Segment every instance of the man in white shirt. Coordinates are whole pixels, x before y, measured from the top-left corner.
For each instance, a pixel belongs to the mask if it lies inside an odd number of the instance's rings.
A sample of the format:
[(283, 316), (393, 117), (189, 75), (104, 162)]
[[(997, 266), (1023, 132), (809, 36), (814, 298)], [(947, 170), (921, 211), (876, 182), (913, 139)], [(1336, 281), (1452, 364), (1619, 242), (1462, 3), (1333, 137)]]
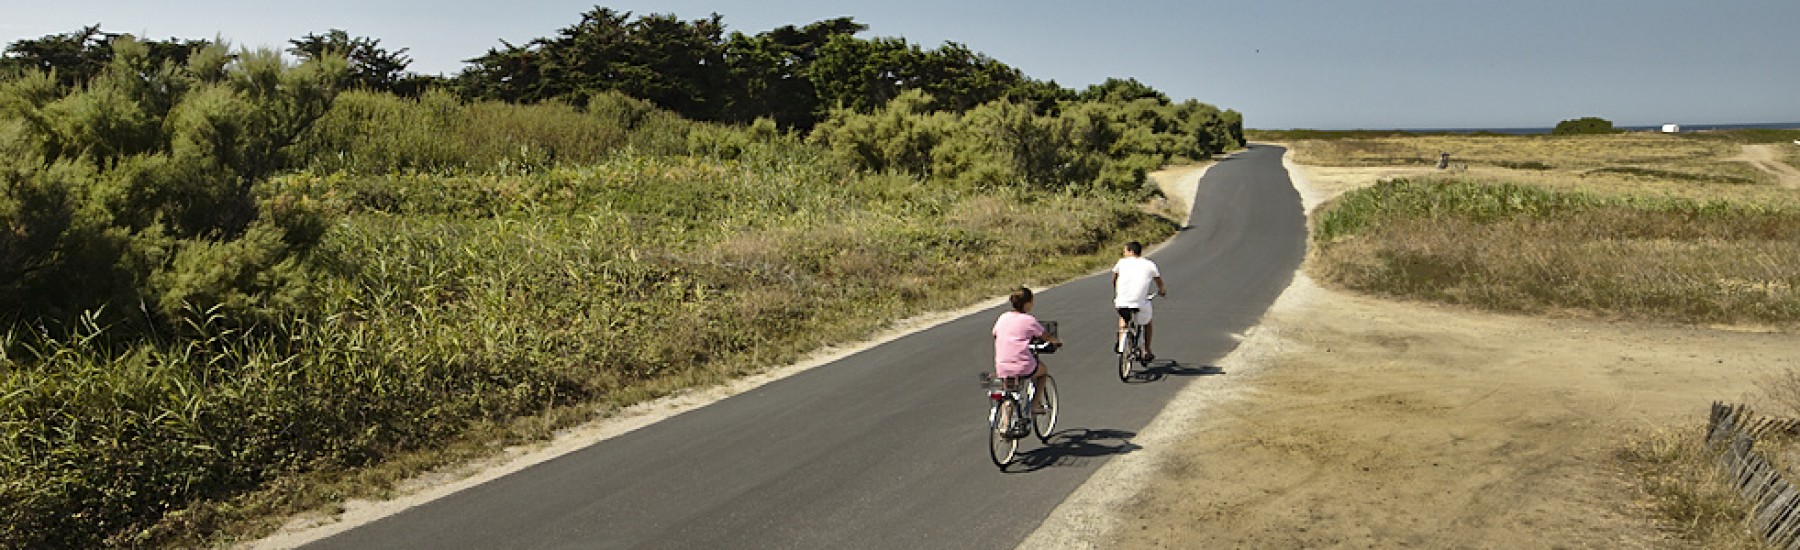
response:
[(1153, 332), (1151, 322), (1151, 285), (1154, 284), (1157, 295), (1168, 296), (1156, 264), (1150, 260), (1142, 257), (1142, 244), (1136, 241), (1125, 243), (1123, 256), (1113, 267), (1114, 304), (1120, 316), (1119, 325), (1120, 335), (1124, 333), (1127, 318), (1135, 313), (1137, 322), (1144, 328), (1145, 361), (1154, 360), (1151, 345)]

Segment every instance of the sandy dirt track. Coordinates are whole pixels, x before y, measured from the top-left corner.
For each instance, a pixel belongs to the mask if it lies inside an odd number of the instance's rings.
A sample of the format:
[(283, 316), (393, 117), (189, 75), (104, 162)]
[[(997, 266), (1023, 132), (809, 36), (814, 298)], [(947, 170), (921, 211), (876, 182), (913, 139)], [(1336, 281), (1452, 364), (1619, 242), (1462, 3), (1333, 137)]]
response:
[[(1115, 459), (1052, 515), (1021, 547), (1105, 548), (1406, 548), (1664, 548), (1685, 546), (1658, 528), (1614, 456), (1632, 433), (1701, 424), (1712, 400), (1755, 400), (1759, 381), (1800, 364), (1800, 339), (1797, 335), (1574, 319), (1542, 319), (1371, 298), (1319, 287), (1301, 276), (1220, 366), (1227, 374), (1195, 380), (1136, 441), (1144, 449)], [(1327, 169), (1288, 166), (1309, 207), (1345, 190), (1402, 174), (1380, 169)]]
[[(1787, 145), (1754, 144), (1743, 146), (1743, 154), (1733, 159), (1751, 164), (1754, 167), (1777, 178), (1780, 185), (1790, 189), (1800, 189), (1800, 170), (1781, 161), (1776, 149)], [(1794, 146), (1800, 146), (1799, 142)]]

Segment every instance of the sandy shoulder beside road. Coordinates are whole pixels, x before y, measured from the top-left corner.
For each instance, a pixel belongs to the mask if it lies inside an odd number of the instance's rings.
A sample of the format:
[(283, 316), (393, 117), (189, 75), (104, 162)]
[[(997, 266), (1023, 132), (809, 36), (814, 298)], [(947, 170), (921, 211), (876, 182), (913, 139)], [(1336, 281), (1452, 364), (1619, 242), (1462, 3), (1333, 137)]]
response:
[[(1621, 472), (1613, 456), (1632, 432), (1701, 424), (1712, 400), (1754, 400), (1761, 379), (1800, 366), (1800, 339), (1792, 335), (1500, 315), (1426, 304), (1380, 300), (1323, 288), (1299, 276), (1257, 327), (1245, 334), (1237, 351), (1217, 365), (1227, 374), (1195, 379), (1135, 441), (1143, 449), (1114, 459), (1054, 513), (1021, 547), (1608, 547), (1679, 547), (1650, 521), (1632, 481)], [(1309, 209), (1337, 194), (1396, 174), (1370, 169), (1318, 169), (1290, 165), (1289, 170)]]

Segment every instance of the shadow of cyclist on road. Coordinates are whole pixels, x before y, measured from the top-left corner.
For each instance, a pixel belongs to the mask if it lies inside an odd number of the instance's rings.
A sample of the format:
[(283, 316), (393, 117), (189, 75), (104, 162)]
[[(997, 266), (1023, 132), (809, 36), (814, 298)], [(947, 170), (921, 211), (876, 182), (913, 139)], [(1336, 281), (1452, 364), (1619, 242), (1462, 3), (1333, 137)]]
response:
[(1047, 445), (1021, 454), (1015, 463), (1015, 468), (1010, 473), (1029, 472), (1049, 467), (1081, 466), (1096, 458), (1125, 454), (1142, 448), (1129, 440), (1138, 434), (1134, 432), (1121, 430), (1072, 428), (1055, 432)]
[(1195, 376), (1213, 376), (1226, 374), (1225, 370), (1217, 366), (1209, 365), (1184, 365), (1175, 359), (1165, 361), (1153, 361), (1150, 367), (1145, 369), (1134, 371), (1130, 383), (1144, 383), (1157, 382), (1172, 376), (1190, 377)]

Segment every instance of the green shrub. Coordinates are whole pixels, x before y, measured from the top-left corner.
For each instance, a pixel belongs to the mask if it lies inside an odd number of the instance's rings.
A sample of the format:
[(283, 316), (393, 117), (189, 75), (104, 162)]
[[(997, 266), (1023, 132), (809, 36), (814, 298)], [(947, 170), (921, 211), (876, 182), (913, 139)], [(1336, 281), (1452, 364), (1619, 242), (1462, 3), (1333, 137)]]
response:
[(1056, 113), (1037, 113), (1029, 106), (999, 99), (960, 113), (928, 111), (932, 99), (917, 91), (904, 92), (877, 112), (865, 114), (840, 109), (814, 129), (808, 140), (823, 145), (848, 162), (873, 171), (895, 170), (976, 188), (1025, 186), (1042, 189), (1092, 189), (1135, 194), (1148, 192), (1143, 174), (1168, 164), (1209, 158), (1227, 149), (1241, 146), (1241, 117), (1194, 101), (1171, 105), (1158, 97), (1065, 103)]
[[(283, 276), (262, 273), (294, 262), (322, 231), (315, 212), (295, 210), (272, 216), (254, 192), (254, 184), (286, 164), (283, 156), (297, 131), (323, 112), (330, 99), (331, 63), (286, 67), (273, 52), (245, 53), (215, 82), (170, 66), (144, 67), (145, 51), (132, 40), (119, 40), (110, 66), (85, 88), (51, 92), (40, 75), (10, 82), (2, 91), (10, 157), (0, 171), (0, 225), (19, 228), (5, 237), (8, 251), (0, 260), (7, 323), (34, 322), (69, 328), (79, 312), (97, 309), (107, 312), (105, 322), (179, 330), (184, 309), (227, 307), (248, 315), (268, 298), (293, 291), (285, 287), (299, 276), (286, 267)], [(202, 264), (228, 256), (231, 267)]]
[(1552, 130), (1551, 135), (1556, 136), (1603, 134), (1618, 133), (1612, 122), (1598, 117), (1582, 117), (1584, 118), (1560, 121)]

